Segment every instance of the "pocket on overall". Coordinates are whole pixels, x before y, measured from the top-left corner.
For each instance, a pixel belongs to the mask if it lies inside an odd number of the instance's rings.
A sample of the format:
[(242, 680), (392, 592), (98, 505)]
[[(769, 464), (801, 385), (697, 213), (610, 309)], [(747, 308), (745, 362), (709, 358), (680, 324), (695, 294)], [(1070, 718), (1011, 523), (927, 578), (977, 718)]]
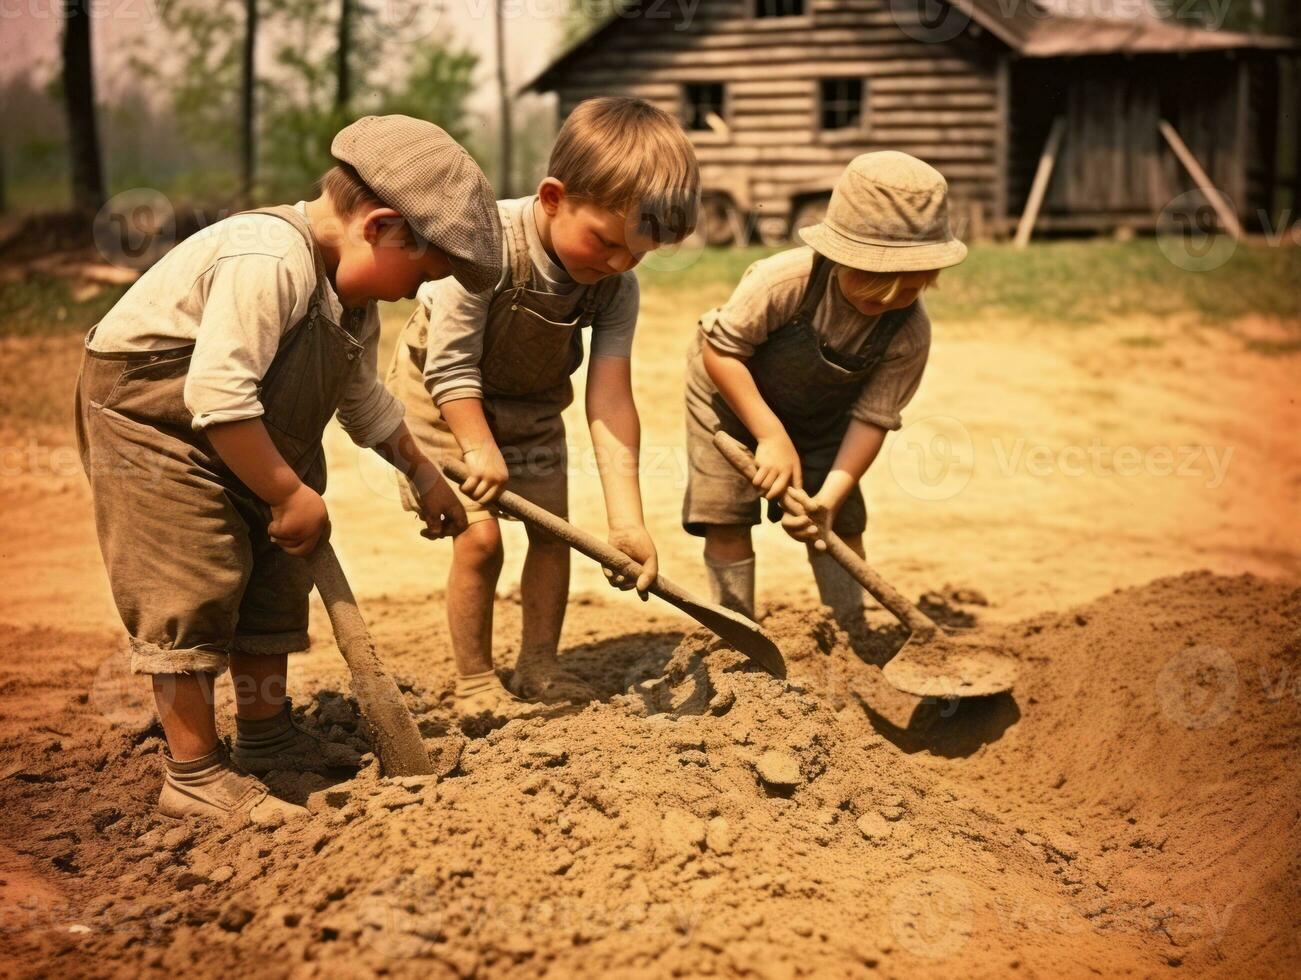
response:
[(581, 328), (585, 325), (583, 316), (567, 322), (550, 320), (521, 303), (512, 303), (512, 315), (497, 329), (489, 331), (480, 365), (481, 378), (486, 393), (513, 396), (535, 394), (565, 382), (582, 361)]
[(193, 350), (192, 344), (184, 347), (144, 354), (134, 354), (125, 359), (125, 364), (112, 387), (100, 402), (100, 407), (132, 420), (161, 426), (188, 429), (192, 426), (192, 416), (184, 405), (183, 388)]

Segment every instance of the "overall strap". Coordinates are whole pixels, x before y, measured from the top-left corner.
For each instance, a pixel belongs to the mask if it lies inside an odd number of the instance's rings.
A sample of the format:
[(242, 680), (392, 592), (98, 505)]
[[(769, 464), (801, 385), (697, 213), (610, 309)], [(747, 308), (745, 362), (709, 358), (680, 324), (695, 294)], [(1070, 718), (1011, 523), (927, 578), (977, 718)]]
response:
[(866, 365), (873, 367), (883, 359), (892, 342), (917, 308), (917, 300), (909, 306), (898, 310), (892, 310), (882, 314), (868, 338), (868, 344), (862, 356)]
[(532, 263), (529, 253), (527, 236), (523, 222), (532, 219), (531, 213), (524, 213), (533, 206), (535, 198), (530, 197), (523, 208), (508, 207), (502, 202), (498, 202), (499, 214), (511, 262), (511, 287), (516, 288), (528, 286), (532, 278)]
[(829, 278), (835, 267), (835, 263), (821, 254), (814, 251), (811, 272), (795, 316), (796, 319), (811, 323), (824, 296)]
[(328, 281), (328, 274), (321, 251), (314, 238), (308, 218), (292, 205), (278, 205), (253, 209), (239, 213), (244, 214), (264, 214), (279, 218), (294, 227), (306, 241), (313, 257), (315, 272), (317, 277), (316, 290), (318, 296)]

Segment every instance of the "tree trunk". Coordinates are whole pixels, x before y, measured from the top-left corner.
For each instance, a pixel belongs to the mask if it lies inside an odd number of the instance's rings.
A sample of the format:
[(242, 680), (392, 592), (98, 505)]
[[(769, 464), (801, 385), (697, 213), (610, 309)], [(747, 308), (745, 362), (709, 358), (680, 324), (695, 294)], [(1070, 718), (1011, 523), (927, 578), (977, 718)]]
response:
[(256, 74), (255, 58), (258, 23), (257, 0), (245, 0), (246, 28), (243, 47), (242, 68), (241, 117), (241, 184), (240, 193), (246, 207), (252, 203), (255, 179), (256, 129), (256, 115), (255, 96)]
[(351, 34), (354, 4), (352, 0), (340, 0), (340, 5), (337, 35), (335, 108), (341, 114), (346, 111), (351, 98), (352, 81), (350, 67)]
[(64, 0), (65, 23), (62, 44), (64, 101), (69, 137), (73, 204), (78, 210), (97, 211), (106, 200), (97, 127), (91, 44), (91, 23), (88, 11), (88, 0)]
[(500, 136), (500, 156), (498, 192), (503, 198), (510, 198), (514, 196), (511, 189), (513, 180), (513, 133), (510, 92), (508, 86), (505, 58), (505, 44), (503, 6), (504, 0), (495, 0), (494, 6), (497, 77), (499, 94)]

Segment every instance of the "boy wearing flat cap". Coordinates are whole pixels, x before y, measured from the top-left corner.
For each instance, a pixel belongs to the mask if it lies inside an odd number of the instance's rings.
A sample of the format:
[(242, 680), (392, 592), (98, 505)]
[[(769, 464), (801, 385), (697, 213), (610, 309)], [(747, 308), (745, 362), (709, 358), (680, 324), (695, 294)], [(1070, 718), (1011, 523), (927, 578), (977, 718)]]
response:
[[(816, 539), (815, 518), (829, 518), (835, 531), (862, 555), (867, 513), (859, 482), (918, 387), (928, 355), (931, 328), (920, 293), (937, 281), (940, 270), (963, 261), (967, 248), (949, 230), (946, 181), (934, 168), (904, 153), (884, 150), (855, 157), (835, 186), (824, 222), (800, 231), (807, 245), (758, 261), (748, 269), (728, 303), (702, 316), (689, 359), (686, 394), (689, 474), (682, 518), (687, 532), (705, 537), (704, 557), (715, 600), (752, 617), (755, 605), (755, 562), (750, 529), (760, 521), (762, 497), (768, 500), (768, 516), (798, 541)], [(862, 623), (863, 591), (828, 555), (809, 546), (809, 555), (821, 599), (847, 629)], [(715, 447), (711, 436), (720, 429), (754, 448), (758, 470), (753, 482), (738, 474)], [(792, 484), (807, 490), (818, 512), (813, 514), (783, 513), (777, 501)]]
[[(469, 155), (437, 125), (402, 116), (366, 117), (341, 130), (332, 143), (333, 166), (313, 200), (237, 214), (185, 239), (142, 276), (87, 337), (75, 404), (79, 447), (92, 492), (97, 529), (114, 599), (130, 637), (132, 670), (150, 677), (167, 741), (159, 812), (168, 817), (237, 815), (263, 823), (306, 812), (274, 797), (253, 774), (357, 763), (351, 752), (322, 743), (294, 726), (285, 694), (287, 654), (307, 649), (308, 597), (312, 582), (305, 558), (328, 531), (322, 432), (335, 413), (356, 444), (372, 448), (412, 480), (430, 537), (462, 530), (465, 513), (437, 471), (414, 444), (397, 403), (377, 378), (379, 323), (376, 301), (413, 297), (420, 284), (452, 275), (469, 290), (487, 289), (500, 278), (500, 226), (491, 187)], [(231, 671), (237, 702), (237, 735), (230, 756), (216, 733), (213, 702), (214, 676)]]

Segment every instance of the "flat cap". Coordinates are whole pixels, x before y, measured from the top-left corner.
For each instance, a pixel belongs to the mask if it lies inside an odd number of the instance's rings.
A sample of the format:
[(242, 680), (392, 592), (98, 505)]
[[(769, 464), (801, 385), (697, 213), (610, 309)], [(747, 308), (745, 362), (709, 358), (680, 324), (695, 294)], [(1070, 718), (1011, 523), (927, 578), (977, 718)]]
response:
[(494, 192), (479, 166), (461, 145), (436, 124), (402, 115), (364, 116), (338, 132), (331, 145), (332, 157), (351, 166), (384, 203), (401, 213), (418, 234), (448, 255), (454, 277), (471, 293), (493, 288), (501, 276), (501, 228)]

